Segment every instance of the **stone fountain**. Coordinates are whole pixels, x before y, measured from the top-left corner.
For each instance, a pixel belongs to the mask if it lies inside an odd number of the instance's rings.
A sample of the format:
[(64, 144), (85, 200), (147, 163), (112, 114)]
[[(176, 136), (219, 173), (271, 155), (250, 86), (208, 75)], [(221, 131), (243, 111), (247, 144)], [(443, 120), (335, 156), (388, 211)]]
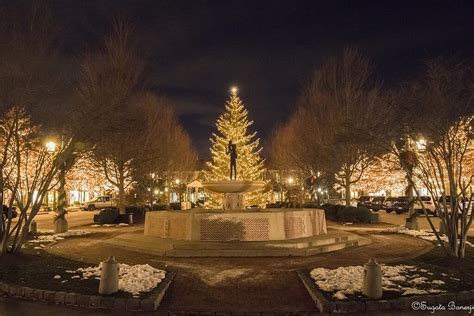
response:
[(150, 212), (146, 214), (144, 235), (179, 240), (202, 241), (279, 241), (291, 239), (311, 237), (327, 233), (326, 221), (324, 211), (320, 209), (291, 208), (267, 209), (245, 209), (245, 194), (261, 188), (266, 184), (262, 181), (237, 181), (226, 180), (222, 181), (203, 182), (203, 187), (213, 192), (222, 194), (223, 200), (222, 209), (197, 209), (182, 211), (172, 211)]

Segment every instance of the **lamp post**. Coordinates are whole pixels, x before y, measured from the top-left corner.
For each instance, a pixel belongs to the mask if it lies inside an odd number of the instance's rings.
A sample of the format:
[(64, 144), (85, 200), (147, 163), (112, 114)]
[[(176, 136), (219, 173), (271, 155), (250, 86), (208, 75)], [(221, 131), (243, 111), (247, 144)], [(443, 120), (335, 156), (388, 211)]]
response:
[[(58, 178), (59, 178), (58, 196), (57, 209), (56, 211), (57, 213), (54, 220), (54, 232), (59, 233), (68, 232), (68, 223), (66, 217), (67, 212), (66, 205), (66, 194), (65, 189), (67, 165), (66, 167), (66, 161), (60, 161)], [(57, 153), (57, 145), (54, 141), (50, 141), (46, 143), (46, 148), (47, 152), (53, 155)]]
[(154, 185), (155, 173), (150, 173), (151, 180), (150, 185), (150, 210), (153, 211), (153, 195)]

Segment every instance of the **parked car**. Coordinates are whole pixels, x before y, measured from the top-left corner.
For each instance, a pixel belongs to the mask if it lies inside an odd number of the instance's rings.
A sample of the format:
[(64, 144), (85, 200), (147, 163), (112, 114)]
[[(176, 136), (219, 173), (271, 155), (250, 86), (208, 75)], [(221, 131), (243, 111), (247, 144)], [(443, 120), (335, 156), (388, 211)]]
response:
[[(423, 204), (428, 213), (433, 214), (431, 215), (436, 215), (436, 206), (431, 197), (429, 196), (420, 196), (420, 198), (423, 202)], [(422, 205), (421, 204), (418, 199), (416, 199), (414, 205), (414, 209), (418, 212), (420, 212), (424, 214)]]
[(391, 213), (394, 209), (394, 204), (397, 200), (397, 197), (388, 197), (384, 200), (383, 204), (382, 209), (386, 211), (387, 213)]
[(369, 196), (361, 196), (357, 202), (357, 207), (364, 207), (371, 208), (371, 204), (373, 197)]
[(384, 204), (385, 198), (384, 196), (374, 196), (371, 202), (370, 208), (371, 210), (376, 212), (382, 209)]
[[(2, 212), (3, 217), (6, 219), (8, 215), (8, 208), (10, 208), (6, 205), (3, 205)], [(13, 218), (17, 217), (17, 214), (16, 207), (12, 207), (11, 211), (12, 215), (12, 219)]]
[(94, 199), (90, 201), (82, 203), (81, 205), (81, 209), (86, 210), (93, 211), (99, 209), (110, 207), (116, 207), (117, 203), (109, 196), (99, 196)]
[(393, 208), (397, 214), (401, 214), (407, 212), (408, 212), (409, 201), (407, 196), (400, 196), (396, 198), (396, 200), (393, 205)]
[[(467, 213), (467, 215), (471, 215), (473, 206), (474, 206), (474, 196), (471, 196), (471, 202), (469, 199), (469, 197), (468, 197), (461, 202), (464, 203), (464, 207), (466, 207), (470, 206), (470, 208)], [(451, 214), (451, 197), (449, 196), (445, 196), (446, 206), (449, 214), (450, 212)], [(441, 211), (444, 211), (444, 208), (443, 197), (440, 197), (438, 201)]]

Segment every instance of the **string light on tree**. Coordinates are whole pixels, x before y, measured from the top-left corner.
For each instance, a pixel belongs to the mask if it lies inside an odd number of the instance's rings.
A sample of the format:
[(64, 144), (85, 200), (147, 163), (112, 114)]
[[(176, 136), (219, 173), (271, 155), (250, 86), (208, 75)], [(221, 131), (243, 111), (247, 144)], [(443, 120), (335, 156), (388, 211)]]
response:
[[(229, 156), (225, 153), (230, 139), (236, 146), (237, 150), (237, 180), (263, 180), (264, 168), (264, 159), (260, 158), (262, 149), (259, 145), (260, 140), (256, 136), (256, 132), (251, 133), (247, 130), (254, 122), (248, 120), (248, 112), (237, 94), (238, 88), (234, 86), (230, 90), (231, 94), (230, 99), (226, 102), (225, 111), (218, 119), (216, 125), (218, 132), (212, 134), (211, 140), (211, 152), (212, 160), (208, 164), (209, 169), (206, 174), (206, 180), (210, 181), (229, 180), (230, 168)], [(246, 201), (248, 205), (261, 204), (266, 201), (266, 195), (262, 190), (258, 190), (246, 195)], [(221, 207), (221, 195), (210, 193), (208, 201), (209, 208), (217, 208)]]

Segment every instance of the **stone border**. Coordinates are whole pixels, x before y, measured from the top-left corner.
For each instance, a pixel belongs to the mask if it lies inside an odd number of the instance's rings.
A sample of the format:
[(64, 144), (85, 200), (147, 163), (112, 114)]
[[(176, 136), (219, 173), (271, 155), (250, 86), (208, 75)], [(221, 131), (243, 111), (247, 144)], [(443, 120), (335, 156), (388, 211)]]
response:
[(70, 293), (59, 291), (44, 290), (27, 287), (8, 284), (0, 282), (0, 293), (8, 296), (52, 303), (57, 305), (61, 305), (90, 308), (98, 308), (118, 310), (137, 311), (156, 311), (160, 304), (176, 273), (167, 271), (165, 277), (153, 291), (152, 298), (143, 299), (129, 298), (117, 298), (109, 296), (89, 295), (84, 295), (76, 293)]
[(296, 273), (305, 286), (316, 305), (318, 309), (321, 313), (341, 313), (368, 312), (388, 310), (407, 311), (415, 311), (412, 307), (412, 302), (424, 302), (427, 306), (444, 305), (454, 302), (458, 305), (474, 302), (474, 290), (468, 291), (464, 291), (457, 293), (445, 293), (433, 295), (422, 295), (403, 297), (398, 299), (386, 300), (349, 301), (330, 301), (322, 294), (311, 277), (308, 270), (297, 270)]

